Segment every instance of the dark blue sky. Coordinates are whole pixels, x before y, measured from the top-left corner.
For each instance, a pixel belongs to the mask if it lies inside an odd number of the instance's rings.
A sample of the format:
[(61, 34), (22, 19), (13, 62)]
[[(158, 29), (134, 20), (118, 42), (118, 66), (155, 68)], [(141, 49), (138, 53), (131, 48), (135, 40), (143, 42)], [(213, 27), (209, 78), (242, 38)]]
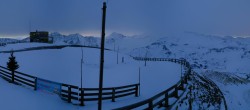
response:
[[(171, 32), (192, 31), (201, 33), (225, 35), (250, 36), (250, 0), (108, 0), (107, 19), (107, 33), (116, 32), (120, 32), (124, 34), (135, 34), (149, 32), (158, 32), (156, 33)], [(60, 32), (65, 34), (78, 33), (85, 35), (93, 35), (98, 36), (100, 35), (101, 21), (101, 14), (102, 0), (0, 0), (0, 37), (14, 37), (27, 36), (29, 32), (29, 22), (31, 22), (31, 31), (40, 30), (46, 30), (52, 32)]]

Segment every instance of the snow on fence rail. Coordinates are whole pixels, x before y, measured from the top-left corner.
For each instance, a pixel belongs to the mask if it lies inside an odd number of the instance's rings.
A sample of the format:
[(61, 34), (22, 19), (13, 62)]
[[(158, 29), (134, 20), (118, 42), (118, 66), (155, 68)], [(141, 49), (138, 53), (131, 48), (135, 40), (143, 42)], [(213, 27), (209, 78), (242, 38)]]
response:
[[(0, 66), (0, 76), (6, 80), (17, 84), (30, 87), (34, 89), (35, 90), (39, 90), (57, 94), (64, 100), (70, 103), (73, 101), (73, 102), (83, 106), (85, 101), (96, 101), (98, 100), (98, 96), (99, 88), (80, 88), (77, 86), (55, 82), (39, 78), (23, 73), (16, 71), (12, 72), (7, 68)], [(134, 96), (138, 97), (139, 89), (140, 84), (131, 84), (133, 85), (129, 85), (117, 87), (103, 88), (103, 100), (112, 100), (112, 102), (115, 102), (115, 99), (131, 95), (136, 95)]]
[[(171, 109), (178, 101), (179, 97), (181, 97), (184, 93), (183, 91), (181, 95), (178, 94), (178, 90), (186, 90), (187, 88), (187, 86), (184, 86), (188, 84), (187, 82), (191, 73), (191, 68), (189, 62), (188, 62), (184, 59), (178, 59), (160, 58), (148, 58), (134, 57), (135, 60), (152, 61), (168, 61), (176, 63), (183, 65), (188, 69), (186, 72), (184, 77), (174, 85), (158, 94), (150, 98), (143, 101), (126, 106), (119, 108), (113, 109), (116, 110), (129, 110), (137, 108), (149, 110), (154, 110), (152, 109), (158, 106), (160, 107), (164, 107), (167, 109)], [(171, 98), (175, 98), (176, 100), (171, 104), (169, 103), (169, 99)]]

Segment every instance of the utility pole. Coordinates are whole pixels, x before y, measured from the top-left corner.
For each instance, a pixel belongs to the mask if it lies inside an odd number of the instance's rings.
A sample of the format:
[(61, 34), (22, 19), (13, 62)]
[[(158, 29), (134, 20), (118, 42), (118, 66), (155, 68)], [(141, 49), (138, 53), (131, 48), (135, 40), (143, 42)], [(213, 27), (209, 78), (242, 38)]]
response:
[(106, 15), (106, 11), (107, 5), (106, 7), (106, 2), (103, 2), (103, 6), (102, 11), (103, 9), (102, 24), (102, 30), (101, 43), (101, 47), (100, 54), (101, 52), (100, 61), (100, 72), (99, 83), (99, 87), (98, 102), (98, 110), (102, 110), (102, 97), (103, 81), (103, 74), (104, 58), (104, 51), (105, 35), (105, 29)]

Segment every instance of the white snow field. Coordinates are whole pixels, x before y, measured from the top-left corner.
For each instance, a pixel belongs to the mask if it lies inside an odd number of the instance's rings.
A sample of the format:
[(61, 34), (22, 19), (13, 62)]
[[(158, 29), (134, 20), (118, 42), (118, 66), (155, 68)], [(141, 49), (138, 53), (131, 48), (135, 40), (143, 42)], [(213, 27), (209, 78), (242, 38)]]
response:
[(204, 74), (204, 75), (214, 81), (219, 87), (222, 91), (224, 95), (227, 102), (228, 108), (231, 110), (236, 110), (239, 108), (241, 108), (241, 110), (249, 110), (250, 106), (250, 80), (248, 80), (236, 74), (232, 73), (208, 71), (206, 71), (202, 73)]
[(249, 84), (233, 85), (221, 85), (219, 86), (223, 91), (226, 98), (228, 104), (228, 108), (230, 108), (230, 110), (236, 110), (240, 108), (243, 110), (247, 110), (250, 109), (250, 84), (248, 83)]
[[(181, 67), (180, 65), (168, 62), (147, 62), (147, 66), (143, 66), (145, 62), (134, 61), (131, 56), (119, 53), (119, 60), (117, 65), (117, 53), (112, 51), (105, 51), (104, 82), (104, 87), (113, 87), (134, 84), (139, 83), (139, 66), (141, 69), (141, 85), (140, 87), (141, 91), (139, 97), (130, 96), (118, 99), (117, 98), (115, 103), (110, 100), (103, 101), (103, 108), (107, 110), (131, 104), (149, 98), (175, 84), (180, 78)], [(81, 47), (67, 47), (60, 49), (54, 49), (38, 50), (19, 52), (15, 52), (14, 55), (20, 66), (18, 71), (35, 76), (45, 79), (58, 82), (80, 86), (81, 52)], [(0, 92), (1, 90), (0, 98), (4, 99), (0, 104), (1, 108), (12, 110), (18, 110), (22, 109), (27, 110), (59, 110), (63, 109), (68, 110), (75, 110), (82, 109), (93, 110), (97, 109), (97, 101), (91, 102), (85, 102), (86, 106), (82, 107), (71, 104), (61, 100), (59, 96), (43, 92), (17, 86), (0, 79)], [(83, 87), (94, 87), (98, 88), (99, 80), (99, 72), (100, 50), (92, 48), (83, 48)], [(28, 43), (21, 44), (14, 44), (1, 48), (1, 50), (16, 50), (15, 47), (19, 49), (38, 46), (38, 44)], [(0, 53), (0, 65), (6, 67), (6, 63), (10, 54), (8, 53)], [(122, 63), (122, 57), (124, 57), (124, 63)], [(45, 46), (40, 43), (39, 46)]]

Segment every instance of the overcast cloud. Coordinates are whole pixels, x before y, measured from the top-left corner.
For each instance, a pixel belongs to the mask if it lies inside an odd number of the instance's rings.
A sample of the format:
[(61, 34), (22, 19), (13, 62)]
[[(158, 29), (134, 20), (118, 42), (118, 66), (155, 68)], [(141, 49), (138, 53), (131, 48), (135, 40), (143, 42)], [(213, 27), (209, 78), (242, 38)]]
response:
[[(178, 31), (178, 32), (185, 31), (192, 31), (201, 33), (225, 35), (250, 36), (250, 0), (108, 0), (107, 17), (107, 33), (116, 32), (120, 32), (124, 34), (133, 34), (149, 32), (155, 32), (160, 33)], [(79, 33), (85, 35), (93, 35), (97, 36), (100, 35), (101, 21), (101, 17), (102, 13), (101, 9), (102, 5), (102, 0), (0, 0), (0, 37), (8, 37), (27, 36), (29, 32), (29, 22), (31, 22), (31, 31), (42, 30), (52, 32), (58, 32), (66, 34), (75, 33)]]

